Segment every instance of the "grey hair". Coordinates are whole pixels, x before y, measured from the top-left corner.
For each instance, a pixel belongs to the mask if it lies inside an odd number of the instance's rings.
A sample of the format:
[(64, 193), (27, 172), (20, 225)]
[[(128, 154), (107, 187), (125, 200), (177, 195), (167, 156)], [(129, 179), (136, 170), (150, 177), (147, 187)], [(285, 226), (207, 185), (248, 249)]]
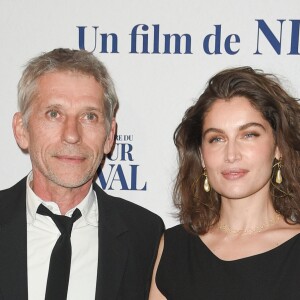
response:
[(74, 50), (63, 48), (58, 48), (40, 55), (30, 60), (25, 67), (21, 78), (18, 84), (18, 107), (23, 116), (24, 127), (28, 125), (28, 121), (30, 114), (30, 110), (32, 101), (37, 94), (37, 82), (39, 77), (50, 72), (61, 71), (69, 71), (81, 73), (86, 75), (93, 76), (97, 82), (101, 85), (104, 90), (104, 97), (105, 115), (107, 126), (107, 130), (109, 130), (112, 119), (114, 116), (118, 107), (118, 100), (113, 81), (103, 63), (96, 58), (92, 53), (84, 50)]

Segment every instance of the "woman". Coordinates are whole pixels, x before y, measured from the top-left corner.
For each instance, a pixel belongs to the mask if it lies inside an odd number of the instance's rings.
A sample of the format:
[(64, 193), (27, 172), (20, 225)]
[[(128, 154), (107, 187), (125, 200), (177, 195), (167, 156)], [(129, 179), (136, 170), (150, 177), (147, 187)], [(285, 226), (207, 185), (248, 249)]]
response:
[(300, 127), (300, 107), (297, 100), (288, 95), (282, 88), (275, 77), (247, 67), (224, 70), (211, 78), (206, 89), (195, 104), (187, 110), (181, 123), (176, 130), (174, 138), (179, 154), (179, 170), (174, 191), (175, 204), (179, 210), (181, 224), (166, 231), (161, 243), (154, 271), (150, 295), (150, 300), (231, 299), (300, 299)]

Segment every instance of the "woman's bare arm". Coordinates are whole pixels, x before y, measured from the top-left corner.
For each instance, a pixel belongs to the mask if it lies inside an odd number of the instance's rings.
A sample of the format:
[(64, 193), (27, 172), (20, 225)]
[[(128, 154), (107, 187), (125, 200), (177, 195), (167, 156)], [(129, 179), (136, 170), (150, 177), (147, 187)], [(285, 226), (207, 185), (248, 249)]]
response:
[(156, 260), (154, 267), (152, 278), (151, 288), (150, 289), (149, 300), (167, 300), (161, 293), (157, 287), (156, 282), (155, 280), (158, 267), (162, 254), (164, 246), (164, 237), (162, 236), (160, 243)]

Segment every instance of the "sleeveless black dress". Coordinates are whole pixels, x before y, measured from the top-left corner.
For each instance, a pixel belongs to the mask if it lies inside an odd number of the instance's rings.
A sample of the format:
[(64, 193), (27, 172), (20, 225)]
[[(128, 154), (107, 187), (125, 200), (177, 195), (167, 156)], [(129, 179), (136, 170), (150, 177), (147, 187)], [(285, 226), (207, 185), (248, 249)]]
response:
[(198, 236), (187, 233), (181, 224), (165, 231), (165, 236), (164, 249), (156, 276), (156, 283), (158, 288), (165, 297), (169, 300), (197, 300), (202, 299), (213, 300), (217, 299), (244, 300), (280, 300), (300, 300), (300, 234), (298, 234), (286, 242), (271, 250), (260, 254), (232, 261), (225, 261), (218, 258), (211, 252)]

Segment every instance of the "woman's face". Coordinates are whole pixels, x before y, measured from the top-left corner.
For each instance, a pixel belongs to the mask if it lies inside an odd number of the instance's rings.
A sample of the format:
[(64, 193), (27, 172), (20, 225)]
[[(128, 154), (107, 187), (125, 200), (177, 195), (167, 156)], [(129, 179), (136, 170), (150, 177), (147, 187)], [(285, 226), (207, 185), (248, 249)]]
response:
[(201, 151), (202, 155), (202, 165), (206, 168), (209, 182), (213, 189), (220, 194), (222, 198), (237, 199), (248, 197), (257, 193), (269, 191), (269, 187), (272, 170), (273, 161), (275, 157), (280, 159), (280, 153), (275, 143), (271, 126), (262, 116), (260, 112), (255, 109), (245, 97), (234, 97), (228, 101), (220, 99), (215, 101), (211, 108), (206, 115), (203, 126)]

